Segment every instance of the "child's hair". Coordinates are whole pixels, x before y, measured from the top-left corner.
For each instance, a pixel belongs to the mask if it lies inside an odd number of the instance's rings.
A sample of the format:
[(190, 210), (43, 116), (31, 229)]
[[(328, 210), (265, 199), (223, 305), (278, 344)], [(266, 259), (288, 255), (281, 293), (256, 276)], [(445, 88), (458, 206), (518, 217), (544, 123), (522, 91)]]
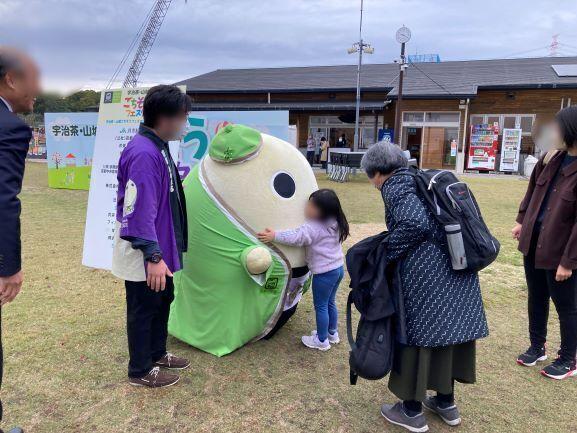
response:
[(336, 219), (339, 231), (339, 240), (341, 243), (345, 241), (349, 235), (349, 225), (341, 206), (340, 201), (335, 191), (328, 189), (319, 189), (310, 195), (309, 200), (319, 209), (321, 216), (321, 220), (325, 221), (332, 218)]

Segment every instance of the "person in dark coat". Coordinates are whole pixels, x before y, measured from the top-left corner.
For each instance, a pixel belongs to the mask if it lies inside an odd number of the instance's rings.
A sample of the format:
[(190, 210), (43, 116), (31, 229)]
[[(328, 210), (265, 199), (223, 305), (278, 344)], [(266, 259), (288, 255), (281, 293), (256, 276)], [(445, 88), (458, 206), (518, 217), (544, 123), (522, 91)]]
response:
[[(387, 239), (387, 262), (396, 262), (400, 268), (401, 288), (405, 311), (406, 333), (406, 344), (397, 344), (393, 366), (389, 381), (389, 389), (402, 400), (394, 405), (384, 404), (380, 412), (390, 422), (412, 431), (424, 432), (429, 430), (422, 408), (423, 404), (449, 425), (459, 425), (461, 420), (454, 398), (454, 382), (475, 383), (476, 340), (488, 336), (488, 330), (477, 272), (453, 270), (444, 231), (422, 199), (418, 195), (414, 178), (407, 168), (408, 161), (402, 150), (396, 144), (380, 142), (374, 145), (364, 154), (361, 165), (373, 185), (380, 190), (385, 206), (387, 228), (389, 232)], [(435, 396), (427, 397), (427, 390), (437, 391)]]
[[(14, 300), (20, 291), (23, 281), (21, 258), (20, 219), (21, 206), (18, 197), (22, 187), (26, 156), (31, 136), (31, 129), (15, 114), (32, 111), (35, 98), (39, 92), (39, 71), (33, 61), (22, 53), (8, 47), (0, 47), (0, 304), (3, 306)], [(0, 385), (3, 371), (2, 346), (0, 339)], [(22, 432), (20, 428), (14, 428), (11, 433)], [(0, 402), (0, 421), (2, 418), (2, 407)]]
[(548, 152), (540, 159), (532, 173), (525, 197), (521, 203), (515, 226), (512, 231), (513, 237), (519, 240), (519, 250), (524, 254), (524, 265), (528, 289), (528, 307), (530, 343), (529, 349), (517, 358), (517, 363), (524, 366), (533, 366), (547, 359), (546, 345), (550, 298), (552, 299), (558, 314), (560, 323), (561, 345), (558, 356), (552, 363), (540, 371), (544, 376), (558, 380), (577, 376), (576, 356), (577, 352), (577, 250), (577, 105), (560, 110), (553, 123), (546, 128), (549, 144), (561, 150)]

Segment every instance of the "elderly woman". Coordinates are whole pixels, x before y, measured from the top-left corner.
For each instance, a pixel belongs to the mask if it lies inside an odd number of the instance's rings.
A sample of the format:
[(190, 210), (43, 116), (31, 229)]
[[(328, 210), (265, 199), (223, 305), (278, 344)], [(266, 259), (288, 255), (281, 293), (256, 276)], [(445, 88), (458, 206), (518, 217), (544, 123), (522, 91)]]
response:
[[(454, 382), (475, 383), (476, 340), (488, 336), (488, 331), (477, 273), (453, 270), (443, 229), (418, 194), (414, 178), (407, 167), (408, 162), (402, 150), (395, 144), (382, 142), (374, 145), (364, 155), (361, 165), (373, 185), (380, 190), (385, 205), (386, 221), (389, 232), (387, 239), (387, 258), (389, 262), (397, 262), (400, 269), (403, 299), (406, 318), (406, 341), (398, 342), (388, 387), (401, 401), (393, 405), (386, 404), (381, 407), (381, 414), (390, 422), (414, 432), (428, 432), (427, 421), (423, 412), (423, 405), (450, 426), (460, 425), (461, 420), (454, 398)], [(427, 390), (437, 391), (434, 396), (427, 396)]]

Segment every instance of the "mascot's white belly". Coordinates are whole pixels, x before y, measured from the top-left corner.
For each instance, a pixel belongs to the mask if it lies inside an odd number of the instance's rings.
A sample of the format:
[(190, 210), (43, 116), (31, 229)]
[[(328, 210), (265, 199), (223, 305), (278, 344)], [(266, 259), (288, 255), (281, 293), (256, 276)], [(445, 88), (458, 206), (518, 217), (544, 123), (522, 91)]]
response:
[[(288, 143), (263, 133), (263, 145), (259, 153), (253, 158), (238, 164), (223, 164), (206, 157), (202, 162), (207, 179), (223, 200), (253, 231), (258, 232), (265, 228), (280, 229), (294, 228), (304, 223), (304, 208), (310, 194), (318, 188), (314, 175), (305, 157), (294, 147)], [(292, 267), (300, 267), (305, 265), (305, 249), (278, 244), (277, 246), (286, 256)], [(289, 197), (284, 197), (280, 194), (288, 195), (291, 179), (294, 183), (294, 193)], [(278, 192), (281, 187), (286, 188)]]

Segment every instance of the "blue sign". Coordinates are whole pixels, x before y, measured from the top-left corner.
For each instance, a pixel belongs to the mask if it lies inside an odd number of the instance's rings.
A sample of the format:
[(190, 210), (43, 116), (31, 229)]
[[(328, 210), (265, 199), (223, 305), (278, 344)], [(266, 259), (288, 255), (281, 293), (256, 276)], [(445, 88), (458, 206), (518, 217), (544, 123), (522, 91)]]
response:
[(386, 129), (382, 128), (378, 130), (378, 141), (393, 142), (394, 142), (394, 131), (391, 127)]

